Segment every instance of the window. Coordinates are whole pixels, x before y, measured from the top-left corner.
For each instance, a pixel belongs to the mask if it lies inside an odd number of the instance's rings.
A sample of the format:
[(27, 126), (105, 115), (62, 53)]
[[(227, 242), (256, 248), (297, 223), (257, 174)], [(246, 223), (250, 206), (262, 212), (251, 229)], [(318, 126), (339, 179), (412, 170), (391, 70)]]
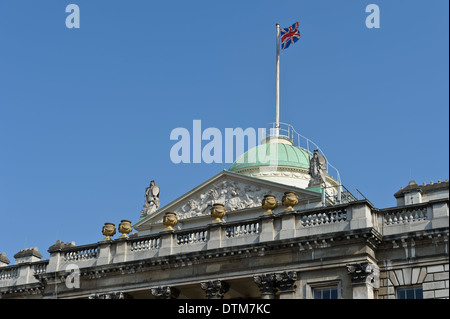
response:
[(313, 298), (316, 299), (338, 299), (338, 291), (337, 287), (329, 287), (325, 288), (317, 288), (313, 289)]
[(423, 299), (423, 290), (421, 286), (416, 286), (412, 287), (407, 287), (397, 288), (396, 291), (396, 299)]
[(334, 278), (329, 278), (331, 277), (325, 278), (329, 280), (323, 280), (323, 278), (312, 278), (307, 280), (306, 284), (305, 299), (342, 299), (342, 285), (341, 280), (337, 276)]

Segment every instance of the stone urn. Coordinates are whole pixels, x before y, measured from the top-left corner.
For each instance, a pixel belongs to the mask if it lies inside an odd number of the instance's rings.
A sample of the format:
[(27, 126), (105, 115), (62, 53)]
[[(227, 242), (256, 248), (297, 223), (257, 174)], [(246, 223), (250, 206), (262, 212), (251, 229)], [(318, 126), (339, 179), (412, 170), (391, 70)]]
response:
[(299, 201), (296, 193), (291, 191), (287, 191), (289, 192), (285, 192), (284, 195), (282, 199), (282, 204), (287, 208), (283, 211), (287, 212), (290, 211), (294, 211), (293, 206), (297, 205)]
[(163, 230), (167, 231), (168, 230), (174, 230), (174, 228), (173, 228), (177, 223), (178, 221), (176, 213), (172, 212), (166, 212), (163, 218), (163, 224), (167, 227)]
[(217, 204), (213, 204), (213, 206), (211, 209), (211, 215), (214, 219), (215, 218), (213, 222), (222, 222), (222, 218), (225, 216), (226, 212), (224, 205), (219, 203), (215, 203)]
[(276, 208), (278, 205), (278, 203), (276, 198), (274, 195), (268, 194), (270, 195), (265, 195), (262, 201), (262, 208), (267, 210), (266, 211), (264, 214), (264, 215), (273, 214), (273, 212), (272, 210)]
[(102, 234), (106, 236), (103, 240), (111, 240), (111, 236), (115, 235), (116, 233), (116, 228), (114, 223), (105, 223), (105, 224), (102, 229)]
[(118, 238), (128, 238), (128, 234), (132, 231), (132, 228), (131, 221), (127, 220), (121, 220), (121, 222), (119, 225), (119, 232), (123, 234)]

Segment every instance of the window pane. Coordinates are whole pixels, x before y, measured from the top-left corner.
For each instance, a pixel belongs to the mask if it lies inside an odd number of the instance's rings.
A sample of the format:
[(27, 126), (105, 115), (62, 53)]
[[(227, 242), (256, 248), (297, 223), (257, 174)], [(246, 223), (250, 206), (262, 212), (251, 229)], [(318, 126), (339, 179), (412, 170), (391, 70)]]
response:
[(337, 289), (333, 288), (335, 289), (331, 289), (331, 298), (329, 299), (337, 299)]
[(337, 288), (316, 288), (318, 289), (314, 289), (314, 299), (337, 299), (338, 297)]
[(416, 288), (416, 292), (415, 290), (416, 294), (415, 299), (423, 299), (423, 289), (420, 287)]
[(405, 289), (406, 293), (406, 299), (415, 299), (414, 296), (414, 289)]
[(397, 299), (405, 299), (405, 289), (397, 289)]
[(396, 298), (399, 299), (423, 299), (423, 291), (422, 287), (410, 287), (406, 288), (398, 288), (396, 291)]
[(321, 296), (321, 291), (318, 289), (314, 289), (314, 299), (322, 299)]

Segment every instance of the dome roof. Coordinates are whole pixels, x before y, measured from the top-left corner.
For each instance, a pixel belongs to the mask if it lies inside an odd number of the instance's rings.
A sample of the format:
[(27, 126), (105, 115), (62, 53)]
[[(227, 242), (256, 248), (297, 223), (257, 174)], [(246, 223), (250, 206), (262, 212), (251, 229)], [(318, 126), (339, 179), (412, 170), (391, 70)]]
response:
[(275, 143), (273, 144), (262, 144), (255, 147), (244, 153), (233, 163), (229, 169), (230, 171), (234, 171), (252, 167), (276, 165), (279, 166), (284, 166), (309, 169), (309, 165), (312, 154), (305, 149), (284, 143)]

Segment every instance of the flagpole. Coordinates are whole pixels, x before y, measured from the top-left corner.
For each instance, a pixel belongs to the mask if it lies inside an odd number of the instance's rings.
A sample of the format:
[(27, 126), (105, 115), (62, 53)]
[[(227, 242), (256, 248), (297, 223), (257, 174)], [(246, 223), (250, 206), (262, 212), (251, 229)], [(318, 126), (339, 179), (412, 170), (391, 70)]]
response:
[(279, 72), (280, 52), (280, 24), (276, 24), (277, 33), (277, 37), (276, 58), (276, 123), (275, 136), (279, 136), (279, 127), (280, 129), (279, 120)]

